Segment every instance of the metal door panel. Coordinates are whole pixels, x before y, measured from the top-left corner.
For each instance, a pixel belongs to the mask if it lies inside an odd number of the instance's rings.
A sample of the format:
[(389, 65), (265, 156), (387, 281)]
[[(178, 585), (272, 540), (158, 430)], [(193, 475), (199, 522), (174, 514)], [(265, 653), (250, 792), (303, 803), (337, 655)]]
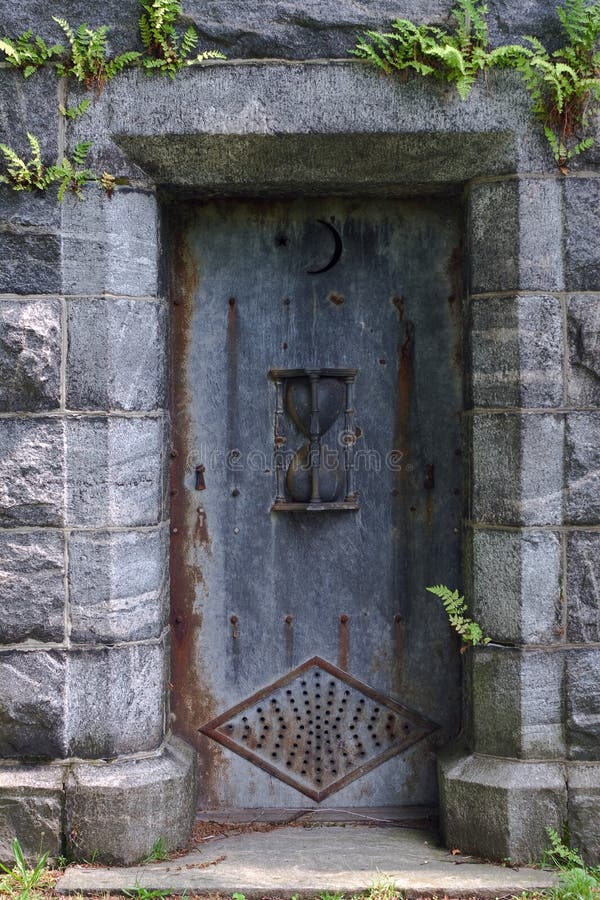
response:
[[(167, 215), (172, 296), (174, 453), (172, 469), (172, 590), (174, 727), (197, 746), (201, 761), (200, 804), (204, 807), (295, 807), (315, 804), (306, 794), (198, 730), (316, 656), (433, 725), (429, 734), (323, 799), (320, 806), (416, 805), (436, 803), (435, 750), (457, 732), (459, 721), (459, 658), (442, 610), (423, 588), (432, 582), (460, 583), (461, 470), (460, 466), (461, 348), (459, 247), (461, 210), (455, 200), (407, 201), (328, 199), (282, 202), (223, 201), (181, 205)], [(268, 371), (309, 367), (358, 369), (355, 388), (357, 439), (354, 447), (360, 510), (316, 513), (270, 512), (275, 495), (273, 443), (275, 393)], [(329, 271), (310, 275), (331, 261), (336, 247), (332, 230), (329, 222), (341, 236), (342, 255)], [(291, 428), (289, 442), (298, 447), (300, 438)]]

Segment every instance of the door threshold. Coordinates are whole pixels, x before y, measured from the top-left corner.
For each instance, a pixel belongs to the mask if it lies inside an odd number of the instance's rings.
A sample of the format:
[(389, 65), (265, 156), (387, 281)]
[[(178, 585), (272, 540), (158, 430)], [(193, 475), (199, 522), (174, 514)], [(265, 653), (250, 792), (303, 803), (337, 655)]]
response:
[(438, 811), (436, 807), (416, 806), (392, 806), (386, 807), (292, 808), (234, 808), (198, 810), (196, 820), (200, 823), (214, 823), (232, 826), (237, 825), (264, 824), (276, 826), (281, 825), (309, 825), (313, 824), (326, 825), (354, 824), (366, 826), (370, 825), (382, 827), (404, 827), (414, 829), (436, 829), (438, 822)]

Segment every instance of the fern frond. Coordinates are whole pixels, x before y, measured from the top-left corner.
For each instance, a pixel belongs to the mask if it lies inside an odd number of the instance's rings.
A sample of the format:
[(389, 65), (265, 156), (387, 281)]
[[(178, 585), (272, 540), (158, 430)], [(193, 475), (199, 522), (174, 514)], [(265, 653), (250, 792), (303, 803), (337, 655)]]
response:
[(77, 106), (69, 108), (64, 107), (61, 103), (59, 106), (59, 112), (66, 118), (74, 120), (84, 115), (90, 105), (90, 100), (85, 97)]
[(585, 864), (578, 850), (569, 846), (568, 831), (562, 836), (553, 828), (547, 826), (546, 831), (550, 840), (551, 848), (543, 852), (542, 859), (542, 865), (550, 865), (560, 870), (581, 869), (585, 869)]
[(112, 198), (115, 188), (117, 181), (115, 176), (107, 172), (103, 172), (101, 176), (98, 180), (98, 184), (105, 192), (109, 199)]
[(196, 62), (205, 62), (211, 59), (227, 59), (224, 53), (219, 50), (204, 50), (193, 58), (188, 60), (188, 66), (192, 65)]
[(63, 45), (54, 45), (49, 47), (41, 37), (37, 36), (33, 39), (33, 31), (29, 29), (13, 40), (7, 37), (0, 39), (0, 51), (4, 53), (7, 62), (20, 69), (26, 79), (47, 62), (64, 51)]
[(187, 61), (187, 65), (191, 65), (205, 61), (214, 60), (224, 60), (228, 57), (220, 51), (213, 50), (199, 52), (197, 56)]
[(531, 51), (542, 57), (548, 57), (548, 52), (542, 43), (537, 37), (529, 35), (525, 35), (521, 38), (531, 45)]
[(441, 600), (448, 617), (449, 623), (461, 638), (464, 645), (472, 646), (489, 643), (491, 639), (484, 636), (481, 626), (465, 615), (468, 610), (464, 596), (459, 594), (458, 589), (452, 590), (445, 585), (441, 584), (425, 588), (427, 591), (435, 595)]
[(21, 56), (9, 40), (8, 38), (0, 39), (0, 49), (5, 55), (8, 61), (17, 66), (21, 64)]
[(150, 47), (152, 38), (150, 24), (146, 15), (142, 15), (139, 20), (138, 25), (140, 35), (143, 46), (147, 49), (151, 48)]
[(64, 33), (72, 47), (75, 41), (75, 36), (71, 27), (68, 22), (64, 19), (56, 16), (52, 16), (52, 19), (57, 23)]
[(190, 57), (198, 42), (198, 35), (194, 26), (189, 26), (180, 39), (175, 26), (182, 13), (180, 0), (139, 0), (143, 11), (139, 21), (140, 36), (146, 55), (141, 59), (141, 63), (147, 74), (157, 73), (173, 77), (185, 66), (204, 59), (225, 58), (216, 51), (206, 51), (199, 53), (194, 57)]
[(2, 176), (3, 183), (7, 183), (16, 191), (23, 191), (44, 190), (50, 182), (49, 171), (44, 165), (41, 158), (41, 150), (39, 141), (36, 136), (28, 131), (27, 138), (30, 149), (30, 158), (26, 160), (20, 157), (14, 149), (5, 144), (0, 144), (0, 152), (4, 158), (7, 174)]
[(73, 152), (73, 161), (76, 166), (82, 166), (92, 146), (92, 141), (82, 141), (77, 144)]
[(187, 58), (192, 50), (198, 43), (198, 35), (194, 27), (190, 26), (186, 31), (182, 39), (180, 50), (180, 54), (182, 57)]
[(0, 143), (0, 150), (4, 156), (9, 167), (18, 171), (26, 171), (27, 167), (26, 164), (11, 147), (3, 143)]
[(126, 69), (131, 67), (141, 58), (141, 53), (134, 51), (128, 51), (112, 59), (106, 64), (106, 77), (109, 79), (120, 73)]

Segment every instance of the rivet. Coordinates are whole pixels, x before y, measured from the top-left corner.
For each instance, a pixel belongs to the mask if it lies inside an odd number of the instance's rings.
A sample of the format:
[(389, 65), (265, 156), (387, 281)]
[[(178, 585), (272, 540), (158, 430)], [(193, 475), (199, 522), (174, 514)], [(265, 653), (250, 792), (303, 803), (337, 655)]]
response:
[(293, 616), (288, 614), (287, 616), (286, 614), (285, 620), (284, 620), (287, 625), (292, 624), (293, 620)]
[(349, 617), (347, 614), (344, 614), (340, 615), (340, 622), (343, 624), (347, 623), (349, 619)]
[(239, 534), (240, 529), (238, 528), (240, 527), (234, 527), (233, 532), (235, 534)]
[(177, 534), (178, 532), (178, 528), (176, 527), (174, 527), (171, 529), (173, 534)]
[(229, 305), (232, 307), (235, 305), (236, 301), (235, 297), (230, 297), (228, 301)]
[(231, 490), (231, 495), (232, 497), (236, 497), (239, 496), (240, 492), (238, 488), (235, 488)]

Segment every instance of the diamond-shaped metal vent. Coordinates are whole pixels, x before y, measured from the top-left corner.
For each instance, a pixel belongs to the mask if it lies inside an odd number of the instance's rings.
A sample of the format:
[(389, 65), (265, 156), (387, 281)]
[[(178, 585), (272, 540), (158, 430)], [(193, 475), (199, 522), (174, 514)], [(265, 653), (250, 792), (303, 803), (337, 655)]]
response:
[(201, 732), (313, 799), (320, 801), (424, 737), (436, 728), (434, 724), (383, 695), (321, 658), (313, 658), (200, 728)]

